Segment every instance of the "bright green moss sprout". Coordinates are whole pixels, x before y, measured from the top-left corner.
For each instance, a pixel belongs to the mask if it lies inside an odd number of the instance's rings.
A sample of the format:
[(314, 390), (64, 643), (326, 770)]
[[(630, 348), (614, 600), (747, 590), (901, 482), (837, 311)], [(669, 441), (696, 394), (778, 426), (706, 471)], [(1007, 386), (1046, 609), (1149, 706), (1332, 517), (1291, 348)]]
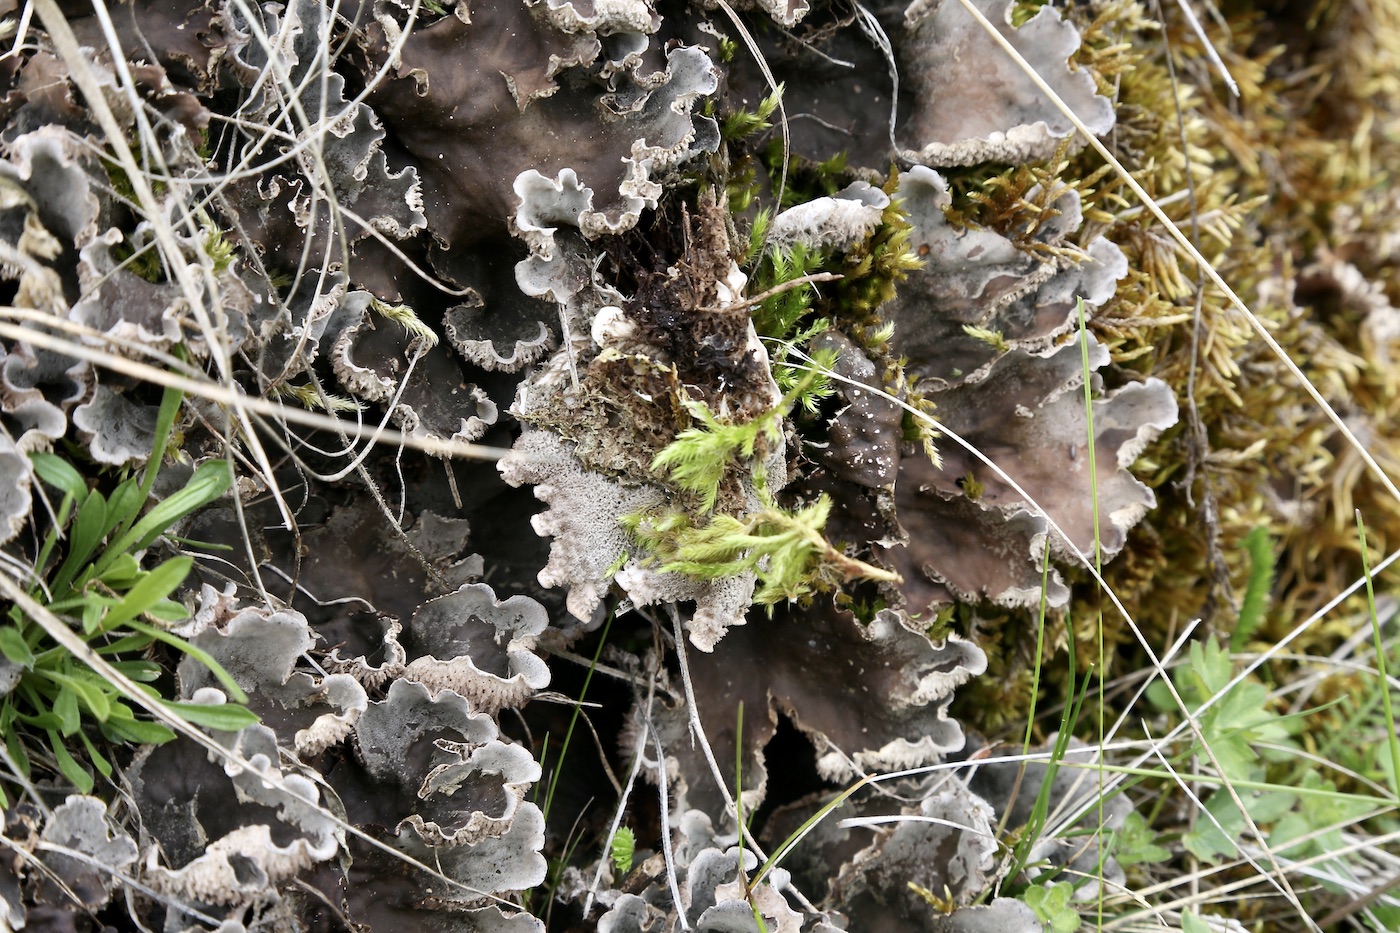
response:
[(753, 596), (753, 603), (770, 607), (778, 602), (799, 600), (857, 579), (898, 583), (898, 575), (844, 554), (827, 540), (822, 532), (831, 508), (830, 498), (822, 494), (815, 502), (790, 510), (778, 505), (764, 483), (755, 481), (761, 508), (741, 518), (721, 513), (696, 526), (684, 512), (671, 512), (654, 519), (641, 515), (626, 516), (622, 522), (642, 547), (656, 557), (663, 572), (678, 572), (707, 581), (753, 571), (760, 582)]
[[(812, 502), (789, 510), (778, 503), (770, 491), (761, 464), (752, 463), (766, 445), (782, 443), (783, 418), (813, 390), (818, 374), (809, 371), (769, 412), (742, 424), (724, 422), (699, 401), (687, 405), (699, 424), (682, 432), (652, 460), (652, 471), (665, 474), (671, 483), (695, 498), (701, 522), (684, 510), (623, 516), (622, 524), (663, 572), (677, 572), (709, 581), (753, 571), (760, 582), (752, 598), (756, 604), (770, 606), (784, 600), (797, 600), (857, 579), (898, 583), (898, 575), (849, 556), (828, 541), (823, 532), (832, 504), (824, 494)], [(726, 478), (749, 468), (759, 508), (745, 515), (713, 514)]]
[(780, 82), (773, 93), (762, 99), (754, 111), (740, 110), (725, 117), (721, 123), (721, 137), (727, 141), (736, 141), (771, 128), (770, 118), (777, 109), (782, 97), (783, 86)]

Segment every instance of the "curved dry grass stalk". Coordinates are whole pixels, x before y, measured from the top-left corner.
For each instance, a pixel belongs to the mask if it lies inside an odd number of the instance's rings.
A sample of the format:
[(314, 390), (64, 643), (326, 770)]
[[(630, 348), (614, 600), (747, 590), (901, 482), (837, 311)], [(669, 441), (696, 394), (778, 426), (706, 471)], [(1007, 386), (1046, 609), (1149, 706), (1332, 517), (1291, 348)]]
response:
[(461, 442), (441, 441), (416, 437), (387, 427), (387, 420), (372, 430), (359, 423), (353, 426), (340, 419), (246, 394), (235, 385), (231, 388), (215, 382), (184, 377), (153, 366), (20, 326), (0, 323), (0, 337), (24, 342), (92, 363), (153, 384), (173, 388), (219, 405), (315, 429), (346, 433), (371, 444), (384, 443), (420, 450), (436, 457), (456, 457), (494, 460), (506, 455), (507, 449)]
[[(226, 340), (214, 323), (203, 296), (220, 294), (209, 263), (200, 263), (203, 289), (195, 281), (187, 264), (174, 260), (182, 254), (172, 229), (108, 102), (79, 47), (67, 19), (53, 0), (35, 0), (34, 5), (44, 26), (114, 152), (119, 165), (127, 173), (141, 209), (150, 224), (161, 249), (172, 261), (167, 264), (182, 290), (205, 339), (225, 389), (234, 387), (232, 365), (226, 346)], [(275, 479), (273, 467), (235, 393), (231, 395), (232, 416), (242, 426), (253, 456), (262, 470), (286, 527), (291, 530), (296, 523)], [(152, 133), (134, 86), (105, 4), (99, 3), (93, 7), (113, 52), (114, 63), (144, 136)], [(161, 162), (159, 147), (154, 147), (156, 161)]]

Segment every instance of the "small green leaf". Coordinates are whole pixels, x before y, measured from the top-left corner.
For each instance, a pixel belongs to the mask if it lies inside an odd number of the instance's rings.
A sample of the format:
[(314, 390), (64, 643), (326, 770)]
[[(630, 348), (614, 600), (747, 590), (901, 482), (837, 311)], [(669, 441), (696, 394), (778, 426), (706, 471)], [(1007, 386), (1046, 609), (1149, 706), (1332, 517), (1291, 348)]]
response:
[(67, 554), (53, 579), (52, 590), (58, 596), (64, 596), (80, 572), (100, 544), (103, 536), (107, 518), (107, 503), (100, 493), (93, 492), (79, 508), (70, 531)]
[(162, 599), (146, 610), (146, 615), (166, 623), (173, 624), (185, 621), (190, 615), (188, 608), (178, 601), (167, 599)]
[[(138, 744), (163, 744), (176, 738), (174, 731), (160, 723), (143, 720), (137, 720), (133, 717), (130, 709), (120, 704), (114, 704), (112, 716), (100, 726), (102, 733), (110, 740), (117, 743)], [(124, 715), (118, 717), (118, 710), (122, 710)]]
[(104, 568), (99, 577), (102, 582), (114, 589), (125, 589), (135, 583), (141, 573), (139, 564), (134, 556), (129, 553), (122, 553), (117, 556)]
[(89, 493), (85, 479), (67, 460), (51, 453), (43, 452), (34, 452), (29, 455), (36, 474), (46, 483), (72, 496), (76, 502), (82, 503)]
[[(33, 565), (39, 573), (45, 574), (50, 565), (50, 560), (59, 541), (59, 528), (66, 527), (72, 512), (73, 496), (65, 494), (53, 527), (51, 527), (45, 536), (43, 544)], [(33, 587), (30, 592), (31, 597), (37, 595), (40, 591), (40, 587)]]
[(118, 603), (109, 610), (103, 620), (103, 628), (110, 631), (137, 617), (165, 599), (172, 592), (181, 585), (188, 576), (193, 564), (193, 557), (179, 556), (168, 560), (141, 576), (126, 592)]
[(1145, 818), (1135, 811), (1128, 814), (1121, 828), (1114, 833), (1112, 855), (1115, 860), (1124, 866), (1145, 863), (1156, 863), (1167, 861), (1171, 856), (1170, 850), (1157, 844), (1157, 834), (1148, 826)]
[(66, 747), (63, 740), (53, 731), (49, 731), (50, 744), (58, 767), (63, 776), (69, 780), (80, 793), (86, 794), (91, 792), (94, 786), (94, 780), (91, 774), (76, 761)]
[(1212, 928), (1207, 922), (1203, 920), (1193, 911), (1187, 911), (1182, 913), (1181, 918), (1181, 927), (1182, 933), (1212, 933)]
[(36, 659), (19, 629), (11, 625), (0, 626), (0, 652), (12, 663), (28, 668), (32, 667)]
[(200, 465), (183, 488), (158, 503), (129, 530), (109, 545), (94, 567), (99, 576), (115, 561), (131, 552), (143, 549), (182, 518), (221, 496), (231, 483), (229, 465), (224, 461), (211, 461)]
[(1062, 882), (1043, 887), (1031, 887), (1025, 893), (1023, 899), (1036, 915), (1038, 919), (1056, 933), (1075, 933), (1080, 927), (1081, 917), (1071, 904), (1072, 885)]
[[(128, 678), (139, 683), (150, 683), (158, 679), (162, 674), (162, 668), (153, 661), (139, 660), (121, 660), (110, 662), (110, 666)], [(144, 636), (133, 636), (144, 642), (140, 647), (145, 648), (152, 640)]]
[(146, 501), (134, 477), (126, 480), (113, 489), (108, 499), (106, 526), (103, 530), (103, 537), (132, 522)]
[(97, 649), (97, 653), (101, 655), (112, 655), (143, 651), (156, 640), (150, 636), (142, 634), (131, 634), (119, 638)]
[(234, 732), (259, 722), (259, 717), (246, 707), (233, 704), (221, 704), (217, 705), (182, 702), (165, 701), (161, 704), (181, 718), (191, 723), (208, 728), (229, 732)]
[(239, 703), (247, 702), (246, 693), (211, 655), (187, 641), (172, 634), (132, 619), (128, 626), (136, 631), (176, 647), (185, 654), (209, 668), (231, 699)]
[[(1229, 795), (1218, 790), (1205, 802), (1205, 810), (1210, 816), (1202, 815), (1194, 829), (1182, 836), (1182, 842), (1186, 849), (1203, 861), (1215, 864), (1220, 860), (1216, 856), (1234, 857), (1236, 852), (1235, 840), (1244, 834), (1247, 822)], [(1239, 794), (1254, 823), (1267, 827), (1290, 811), (1297, 801), (1297, 795), (1285, 792), (1248, 791)]]
[(82, 622), (84, 633), (89, 636), (94, 635), (101, 629), (102, 619), (110, 600), (90, 592), (87, 600), (82, 603)]
[(78, 696), (73, 690), (63, 689), (61, 685), (53, 701), (51, 709), (52, 714), (57, 720), (59, 730), (64, 737), (70, 736), (80, 728), (81, 722), (78, 700)]
[[(168, 386), (164, 391), (153, 434), (152, 452), (147, 461), (145, 472), (142, 477), (139, 492), (140, 503), (145, 503), (157, 477), (168, 444), (171, 438), (174, 422), (178, 415), (184, 394), (179, 390)], [(133, 513), (119, 529), (119, 536), (123, 536), (129, 531), (137, 513)], [(184, 359), (178, 347), (176, 353)]]
[(105, 778), (110, 778), (113, 770), (111, 763), (99, 752), (85, 733), (79, 732), (78, 734), (86, 750), (88, 759), (100, 774)]
[(1231, 638), (1231, 648), (1236, 651), (1243, 650), (1265, 619), (1274, 578), (1275, 555), (1267, 527), (1257, 526), (1244, 538), (1243, 545), (1250, 558), (1250, 574), (1242, 600), (1238, 620)]
[(15, 764), (22, 777), (28, 778), (31, 773), (31, 769), (29, 757), (18, 732), (10, 725), (4, 731), (5, 745), (11, 759)]
[(63, 721), (53, 712), (47, 710), (41, 713), (31, 714), (20, 714), (18, 718), (20, 722), (38, 729), (59, 731), (63, 725)]
[(105, 684), (87, 679), (81, 674), (65, 674), (51, 672), (47, 674), (60, 688), (60, 696), (71, 695), (90, 711), (98, 721), (104, 720), (109, 716), (111, 705), (108, 696), (103, 688)]

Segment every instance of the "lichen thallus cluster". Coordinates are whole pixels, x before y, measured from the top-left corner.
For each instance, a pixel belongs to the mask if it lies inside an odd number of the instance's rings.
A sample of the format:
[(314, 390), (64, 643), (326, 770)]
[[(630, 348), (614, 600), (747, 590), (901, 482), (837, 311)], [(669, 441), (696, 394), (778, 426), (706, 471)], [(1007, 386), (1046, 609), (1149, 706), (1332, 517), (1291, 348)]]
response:
[[(599, 411), (646, 399), (648, 432), (621, 469), (669, 491), (663, 506), (618, 517), (647, 566), (705, 580), (754, 574), (753, 602), (772, 608), (834, 591), (836, 604), (869, 624), (896, 574), (833, 532), (832, 498), (768, 475), (786, 450), (786, 472), (801, 476), (833, 415), (840, 389), (825, 375), (838, 361), (821, 337), (838, 332), (876, 364), (875, 386), (907, 405), (902, 440), (937, 459), (931, 404), (905, 376), (880, 311), (919, 262), (900, 203), (891, 203), (868, 237), (842, 250), (775, 245), (769, 234), (775, 213), (834, 193), (856, 178), (839, 156), (818, 163), (786, 156), (774, 126), (779, 91), (753, 108), (720, 115), (721, 151), (668, 191), (655, 215), (683, 232), (677, 251), (706, 283), (678, 300), (663, 261), (632, 288), (640, 330), (679, 339), (725, 384), (743, 383), (755, 407), (726, 407), (688, 393), (689, 373), (608, 348), (584, 372), (585, 405), (535, 417), (592, 457)], [(1354, 504), (1377, 512), (1373, 545), (1394, 540), (1400, 508), (1365, 479), (1329, 430), (1281, 387), (1288, 382), (1218, 295), (1193, 283), (1194, 272), (1093, 155), (1067, 146), (1043, 163), (950, 170), (952, 225), (999, 232), (1025, 251), (1057, 258), (1035, 235), (1066, 188), (1081, 196), (1087, 238), (1103, 231), (1128, 254), (1130, 272), (1090, 325), (1121, 374), (1154, 375), (1193, 389), (1196, 425), (1166, 433), (1137, 463), (1164, 506), (1137, 529), (1107, 578), (1153, 643), (1167, 643), (1203, 603), (1217, 629), (1238, 621), (1232, 649), (1254, 648), (1333, 596), (1365, 558), (1347, 519)], [(1259, 309), (1286, 347), (1310, 354), (1309, 371), (1390, 459), (1400, 391), (1387, 355), (1393, 342), (1344, 287), (1339, 268), (1359, 269), (1379, 282), (1380, 303), (1397, 300), (1393, 210), (1379, 209), (1367, 159), (1396, 154), (1383, 113), (1396, 101), (1393, 42), (1398, 14), (1390, 0), (1367, 9), (1310, 9), (1308, 48), (1337, 67), (1290, 68), (1286, 28), (1249, 11), (1229, 21), (1230, 39), (1208, 22), (1243, 93), (1233, 107), (1182, 88), (1167, 66), (1204, 71), (1194, 38), (1171, 26), (1167, 46), (1136, 40), (1159, 31), (1138, 2), (1109, 0), (1072, 11), (1084, 26), (1077, 60), (1115, 101), (1114, 150), (1241, 290), (1270, 297)], [(144, 514), (179, 397), (168, 392), (147, 471), (100, 470), (68, 448), (31, 458), (52, 504), (52, 522), (33, 534), (37, 559), (25, 593), (48, 611), (71, 617), (87, 646), (133, 680), (152, 685), (169, 676), (147, 656), (161, 642), (218, 670), (215, 662), (165, 629), (189, 613), (172, 599), (192, 566), (181, 554), (141, 566), (139, 552), (229, 487), (228, 464), (216, 459)], [(27, 780), (33, 758), (83, 792), (112, 773), (113, 757), (93, 740), (155, 744), (173, 736), (165, 726), (136, 719), (129, 701), (52, 642), (46, 629), (13, 607), (0, 631), (0, 678), (11, 681), (0, 705), (0, 725), (18, 778)], [(920, 623), (932, 634), (969, 633), (988, 654), (991, 674), (960, 689), (953, 715), (995, 738), (1020, 725), (1039, 688), (1076, 698), (1077, 675), (1145, 667), (1118, 613), (1093, 613), (1099, 591), (1079, 585), (1072, 614), (1050, 614), (1040, 631), (1028, 611), (959, 603)], [(1194, 647), (1173, 682), (1190, 703), (1224, 700), (1198, 725), (1229, 780), (1260, 783), (1277, 774), (1282, 759), (1256, 757), (1249, 739), (1347, 761), (1362, 777), (1381, 774), (1380, 759), (1336, 742), (1361, 715), (1347, 700), (1368, 682), (1362, 672), (1333, 669), (1313, 694), (1322, 707), (1297, 734), (1257, 682), (1231, 688), (1232, 662), (1215, 641)], [(1350, 818), (1343, 801), (1278, 818), (1298, 797), (1262, 796), (1238, 812), (1218, 793), (1207, 808), (1212, 823), (1181, 834), (1193, 858), (1231, 857), (1246, 822), (1278, 819), (1277, 839), (1313, 837), (1314, 854), (1342, 847), (1333, 825)], [(1127, 867), (1168, 857), (1153, 829), (1177, 818), (1166, 803), (1115, 834), (1113, 857)], [(750, 319), (770, 363), (757, 378), (739, 351), (726, 355), (684, 333), (683, 316), (698, 310), (713, 317), (734, 352)], [(1053, 928), (1079, 923), (1067, 883), (1028, 889), (1025, 900)], [(252, 718), (236, 705), (166, 704), (178, 716), (231, 733)], [(112, 255), (150, 284), (168, 276), (151, 243), (121, 244)], [(372, 299), (368, 311), (430, 344), (435, 332), (408, 306)], [(307, 406), (359, 411), (366, 404), (278, 382), (270, 390)], [(202, 247), (218, 273), (234, 262), (232, 240), (201, 217)], [(753, 302), (717, 306), (713, 287), (736, 261)], [(1322, 626), (1299, 639), (1297, 653), (1323, 655), (1348, 633)], [(631, 868), (631, 831), (609, 853), (619, 874)], [(1336, 126), (1294, 118), (1325, 99)], [(109, 167), (109, 182), (123, 200), (136, 201), (129, 178)], [(1068, 668), (1037, 669), (1059, 645), (1071, 646)], [(953, 909), (952, 899), (910, 883), (936, 912)], [(1001, 353), (1006, 338), (991, 328), (966, 332)], [(1176, 711), (1160, 684), (1147, 699), (1164, 716)], [(1338, 789), (1331, 778), (1298, 782), (1317, 797)], [(971, 472), (957, 486), (975, 502), (983, 485)], [(1238, 613), (1233, 610), (1230, 581), (1249, 581)], [(721, 61), (740, 53), (733, 39), (718, 40)], [(1040, 4), (1021, 3), (1012, 15), (1019, 24)], [(1279, 260), (1273, 248), (1284, 239), (1295, 248)], [(891, 170), (883, 192), (894, 195), (899, 176)]]
[[(764, 462), (791, 429), (799, 434), (819, 422), (833, 389), (828, 373), (836, 361), (835, 350), (812, 349), (811, 342), (839, 322), (844, 329), (861, 337), (865, 350), (880, 354), (893, 329), (879, 320), (878, 307), (892, 296), (900, 278), (921, 265), (909, 246), (910, 227), (897, 202), (892, 202), (869, 239), (845, 251), (822, 251), (803, 246), (775, 247), (766, 242), (773, 209), (734, 214), (748, 229), (741, 260), (748, 275), (753, 325), (770, 357), (773, 380), (783, 394), (771, 408), (746, 420), (723, 419), (698, 400), (683, 401), (693, 421), (650, 461), (652, 473), (677, 491), (676, 505), (660, 512), (626, 514), (621, 520), (649, 560), (663, 569), (709, 580), (751, 571), (759, 578), (752, 602), (771, 608), (778, 601), (807, 599), (818, 592), (837, 591), (839, 601), (850, 599), (841, 586), (855, 582), (898, 583), (899, 575), (851, 554), (823, 534), (833, 503), (824, 493), (807, 502), (785, 504), (767, 478)], [(842, 159), (814, 165), (792, 156), (783, 201), (797, 203), (835, 191), (845, 173)], [(752, 111), (726, 116), (723, 126), (731, 158), (744, 138), (767, 128), (781, 88)], [(749, 154), (726, 166), (724, 189), (732, 212), (736, 205), (754, 205), (759, 186), (751, 164), (758, 156)], [(752, 507), (735, 514), (715, 510), (723, 487), (736, 487), (736, 475), (745, 475), (753, 491)], [(782, 149), (770, 143), (763, 154), (765, 176), (776, 177)], [(932, 432), (911, 417), (910, 434), (924, 441), (933, 457)], [(891, 383), (902, 383), (899, 360), (887, 361)], [(892, 194), (899, 175), (893, 168), (884, 188)]]

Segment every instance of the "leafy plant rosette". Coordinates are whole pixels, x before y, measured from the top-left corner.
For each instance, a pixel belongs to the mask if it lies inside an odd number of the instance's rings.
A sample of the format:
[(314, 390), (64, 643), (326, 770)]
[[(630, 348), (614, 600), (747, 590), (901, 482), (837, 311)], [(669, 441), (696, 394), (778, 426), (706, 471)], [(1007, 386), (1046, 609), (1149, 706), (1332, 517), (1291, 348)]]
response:
[[(190, 615), (186, 606), (171, 598), (187, 579), (194, 558), (181, 554), (152, 562), (147, 551), (187, 516), (222, 496), (231, 483), (229, 465), (220, 459), (199, 465), (183, 487), (147, 507), (182, 397), (178, 391), (167, 390), (160, 407), (154, 448), (143, 473), (124, 472), (106, 494), (95, 487), (73, 462), (57, 453), (30, 453), (36, 475), (58, 494), (52, 522), (39, 547), (28, 592), (31, 599), (72, 626), (89, 648), (177, 717), (208, 728), (233, 731), (257, 721), (257, 716), (241, 705), (212, 705), (165, 700), (154, 685), (167, 673), (157, 659), (157, 647), (164, 644), (207, 665), (236, 704), (246, 702), (245, 694), (210, 656), (170, 631)], [(44, 626), (13, 604), (0, 627), (0, 688), (0, 727), (10, 765), (27, 781), (44, 745), (52, 756), (51, 766), (83, 794), (94, 789), (93, 771), (108, 779), (114, 771), (109, 752), (104, 753), (96, 739), (113, 744), (161, 744), (176, 736), (167, 725), (139, 718), (122, 691), (54, 640)], [(10, 802), (2, 784), (0, 802)]]

